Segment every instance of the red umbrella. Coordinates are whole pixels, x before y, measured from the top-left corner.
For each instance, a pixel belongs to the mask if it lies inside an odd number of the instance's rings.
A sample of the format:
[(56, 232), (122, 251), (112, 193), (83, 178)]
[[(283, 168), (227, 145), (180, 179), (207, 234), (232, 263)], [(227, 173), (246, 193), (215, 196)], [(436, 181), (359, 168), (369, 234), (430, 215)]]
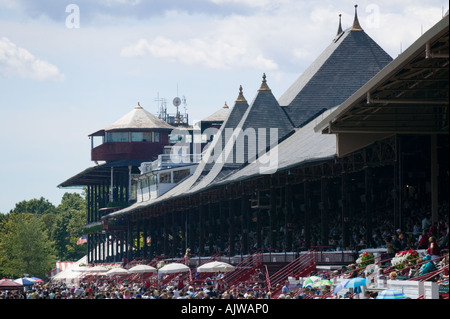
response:
[(23, 288), (23, 285), (16, 282), (12, 279), (8, 279), (4, 278), (0, 280), (0, 290), (11, 290)]

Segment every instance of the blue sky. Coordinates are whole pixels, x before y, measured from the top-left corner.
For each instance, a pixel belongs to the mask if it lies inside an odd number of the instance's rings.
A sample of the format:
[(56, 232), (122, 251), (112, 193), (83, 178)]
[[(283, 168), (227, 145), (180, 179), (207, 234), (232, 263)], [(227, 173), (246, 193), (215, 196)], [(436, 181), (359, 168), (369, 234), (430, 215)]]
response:
[(69, 0), (0, 0), (0, 157), (0, 212), (7, 213), (20, 201), (43, 197), (58, 205), (63, 194), (72, 189), (58, 189), (57, 185), (93, 164), (90, 160), (90, 143), (88, 135), (111, 124), (132, 109), (138, 103), (153, 114), (158, 112), (156, 97), (165, 98), (170, 112), (175, 110), (171, 103), (175, 96), (185, 96), (191, 122), (207, 117), (226, 104), (233, 106), (240, 84), (249, 103), (253, 100), (264, 72), (275, 97), (279, 97), (328, 45), (336, 34), (340, 13), (344, 29), (352, 25), (354, 12), (354, 4), (358, 4), (359, 21), (366, 32), (394, 58), (437, 22), (448, 9), (448, 2), (441, 0), (340, 1), (260, 0)]

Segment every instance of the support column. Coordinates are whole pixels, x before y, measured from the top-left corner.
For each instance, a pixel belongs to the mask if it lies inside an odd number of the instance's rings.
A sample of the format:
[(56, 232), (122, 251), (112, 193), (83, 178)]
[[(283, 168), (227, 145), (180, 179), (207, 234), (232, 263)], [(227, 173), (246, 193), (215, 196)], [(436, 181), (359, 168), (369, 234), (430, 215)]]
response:
[(270, 190), (270, 201), (269, 220), (270, 227), (269, 232), (270, 230), (270, 248), (274, 249), (278, 249), (277, 244), (277, 237), (278, 233), (277, 228), (277, 204), (276, 189), (272, 186)]
[(343, 173), (341, 180), (342, 193), (341, 196), (342, 219), (342, 233), (343, 249), (345, 249), (350, 246), (350, 242), (349, 225), (349, 213), (350, 215), (349, 206), (349, 192), (348, 177), (346, 173)]
[(242, 254), (247, 255), (249, 251), (248, 233), (249, 229), (249, 211), (248, 207), (249, 201), (247, 196), (243, 195), (241, 199), (240, 200), (240, 207), (242, 219), (242, 235), (241, 248)]
[(132, 221), (130, 220), (128, 220), (128, 224), (127, 229), (125, 244), (126, 257), (129, 263), (132, 259), (132, 250), (131, 250), (133, 238), (132, 225)]
[(128, 167), (128, 186), (126, 196), (128, 201), (131, 201), (132, 199), (132, 167), (130, 164)]
[(285, 188), (285, 250), (288, 251), (292, 251), (293, 243), (293, 224), (292, 226), (293, 218), (293, 189), (292, 191), (293, 186), (288, 184), (287, 184)]
[(208, 206), (208, 219), (209, 225), (208, 230), (207, 232), (208, 236), (209, 254), (211, 255), (215, 254), (215, 250), (214, 249), (215, 243), (217, 240), (217, 233), (215, 230), (215, 218), (217, 217), (211, 203), (209, 203)]
[[(177, 215), (180, 213), (176, 211), (174, 211), (171, 213), (172, 217), (172, 232), (173, 236), (172, 255), (173, 257), (177, 257), (178, 255), (180, 241), (178, 228), (179, 226)], [(181, 249), (180, 252), (182, 251)]]
[(403, 159), (402, 150), (402, 142), (401, 138), (397, 136), (396, 141), (396, 145), (397, 153), (396, 151), (397, 159), (394, 164), (394, 188), (391, 193), (393, 198), (394, 210), (393, 208), (394, 214), (394, 218), (393, 222), (394, 226), (394, 229), (401, 228), (401, 190), (402, 184), (401, 186), (402, 174), (402, 163)]
[(328, 184), (328, 179), (322, 176), (321, 181), (321, 202), (320, 206), (321, 212), (321, 238), (322, 246), (328, 246), (329, 244), (329, 229), (328, 225), (329, 213), (329, 208), (328, 201), (329, 203)]
[(188, 223), (187, 221), (188, 229), (188, 249), (189, 247), (192, 253), (196, 252), (195, 251), (194, 246), (195, 239), (194, 241), (195, 236), (194, 227), (194, 217), (193, 219), (194, 210), (193, 208), (189, 208), (187, 212), (188, 214)]
[(87, 261), (89, 264), (93, 262), (92, 247), (93, 247), (92, 243), (93, 239), (93, 235), (91, 234), (90, 233), (87, 237), (87, 259), (88, 259)]
[(148, 235), (148, 221), (145, 217), (142, 222), (143, 224), (143, 228), (142, 232), (143, 242), (142, 254), (140, 255), (144, 258), (142, 259), (147, 259), (148, 257), (148, 245), (147, 241)]
[(169, 226), (168, 215), (166, 211), (164, 211), (163, 214), (163, 242), (163, 254), (166, 256), (170, 255), (169, 254)]
[(261, 222), (261, 218), (262, 213), (260, 209), (257, 209), (256, 212), (256, 249), (260, 249), (263, 247), (262, 242), (262, 238), (261, 229), (262, 231)]
[(205, 229), (205, 207), (204, 205), (200, 205), (199, 210), (199, 235), (198, 233), (199, 239), (199, 254), (202, 256), (206, 255), (205, 254), (205, 248), (204, 250), (205, 244), (205, 235), (204, 237)]
[(126, 231), (121, 231), (120, 234), (119, 245), (120, 252), (119, 254), (120, 260), (121, 262), (126, 255), (125, 252), (125, 241)]
[(111, 167), (110, 174), (110, 186), (109, 201), (112, 202), (114, 201), (114, 194), (113, 196), (114, 188), (114, 167)]
[(305, 248), (310, 250), (311, 246), (311, 230), (310, 232), (311, 226), (310, 215), (311, 211), (310, 186), (310, 182), (305, 180), (304, 185), (304, 210), (305, 208), (304, 215), (304, 230)]
[(229, 199), (228, 215), (229, 219), (229, 233), (228, 231), (229, 239), (229, 255), (234, 257), (235, 253), (235, 202), (233, 199)]
[(219, 217), (220, 223), (219, 229), (220, 235), (220, 249), (218, 249), (222, 252), (225, 251), (227, 243), (226, 236), (226, 232), (225, 234), (226, 228), (226, 219), (225, 215), (227, 211), (223, 200), (222, 202), (221, 200), (220, 205), (219, 211), (220, 215)]
[(106, 240), (106, 236), (105, 234), (101, 234), (100, 236), (100, 240), (102, 248), (102, 254), (100, 259), (102, 262), (106, 262), (106, 259), (109, 252), (108, 253), (109, 246), (108, 248)]
[(365, 240), (369, 248), (372, 241), (372, 214), (373, 209), (372, 204), (373, 206), (372, 200), (373, 196), (373, 187), (372, 168), (365, 168), (365, 193), (363, 198), (365, 207), (365, 222), (366, 227)]
[(156, 252), (155, 248), (157, 244), (157, 240), (155, 232), (156, 228), (155, 224), (155, 219), (154, 217), (150, 217), (149, 222), (148, 220), (149, 226), (150, 245), (149, 250), (149, 259), (152, 259), (156, 256)]
[(437, 144), (437, 136), (437, 134), (430, 135), (430, 153), (431, 151), (430, 158), (431, 170), (430, 174), (431, 178), (430, 182), (431, 186), (431, 220), (432, 224), (438, 223), (438, 167)]

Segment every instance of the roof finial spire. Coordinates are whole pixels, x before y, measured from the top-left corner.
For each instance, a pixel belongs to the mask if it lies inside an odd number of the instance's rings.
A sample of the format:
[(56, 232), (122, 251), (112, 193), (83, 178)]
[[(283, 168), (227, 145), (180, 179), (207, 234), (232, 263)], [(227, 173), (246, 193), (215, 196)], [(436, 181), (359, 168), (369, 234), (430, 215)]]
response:
[(268, 86), (266, 80), (266, 76), (264, 72), (263, 74), (263, 78), (261, 86), (259, 90), (260, 91), (270, 91), (270, 88)]
[(243, 95), (243, 92), (242, 85), (240, 85), (238, 98), (236, 99), (236, 103), (243, 102), (243, 103), (247, 103), (247, 101)]
[(353, 6), (355, 7), (355, 16), (353, 24), (351, 31), (363, 31), (362, 27), (360, 26), (357, 14), (357, 9), (358, 5)]
[(340, 35), (343, 31), (341, 21), (341, 16), (343, 15), (339, 14), (339, 24), (337, 34), (336, 36)]
[(225, 103), (223, 107), (224, 108), (229, 108), (225, 100)]
[(134, 108), (139, 109), (143, 108), (141, 107), (139, 102), (138, 102), (136, 107)]

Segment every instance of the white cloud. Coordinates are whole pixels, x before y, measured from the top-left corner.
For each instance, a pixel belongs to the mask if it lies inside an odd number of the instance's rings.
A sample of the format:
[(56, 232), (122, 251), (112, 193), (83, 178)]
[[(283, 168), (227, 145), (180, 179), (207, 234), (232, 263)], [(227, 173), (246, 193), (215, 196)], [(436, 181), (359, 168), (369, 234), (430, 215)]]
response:
[(290, 0), (276, 0), (278, 1), (272, 0), (209, 0), (213, 3), (220, 5), (228, 4), (232, 4), (245, 5), (250, 7), (263, 8), (278, 6), (281, 2), (287, 2)]
[(199, 66), (214, 69), (230, 69), (235, 68), (260, 69), (273, 70), (278, 68), (277, 64), (273, 61), (264, 57), (262, 53), (240, 45), (234, 45), (229, 42), (218, 40), (214, 40), (194, 38), (186, 40), (175, 41), (165, 37), (159, 36), (150, 42), (145, 39), (140, 39), (137, 43), (124, 47), (121, 52), (121, 57), (141, 57), (149, 55), (155, 58), (160, 58), (168, 61), (190, 66)]
[(23, 78), (29, 78), (41, 81), (64, 81), (64, 75), (60, 73), (60, 72), (56, 66), (33, 56), (30, 52), (25, 49), (18, 46), (5, 37), (1, 37), (0, 40), (0, 73), (6, 76), (17, 75)]
[(100, 3), (108, 7), (116, 5), (128, 5), (135, 6), (140, 4), (141, 2), (141, 0), (101, 0)]

